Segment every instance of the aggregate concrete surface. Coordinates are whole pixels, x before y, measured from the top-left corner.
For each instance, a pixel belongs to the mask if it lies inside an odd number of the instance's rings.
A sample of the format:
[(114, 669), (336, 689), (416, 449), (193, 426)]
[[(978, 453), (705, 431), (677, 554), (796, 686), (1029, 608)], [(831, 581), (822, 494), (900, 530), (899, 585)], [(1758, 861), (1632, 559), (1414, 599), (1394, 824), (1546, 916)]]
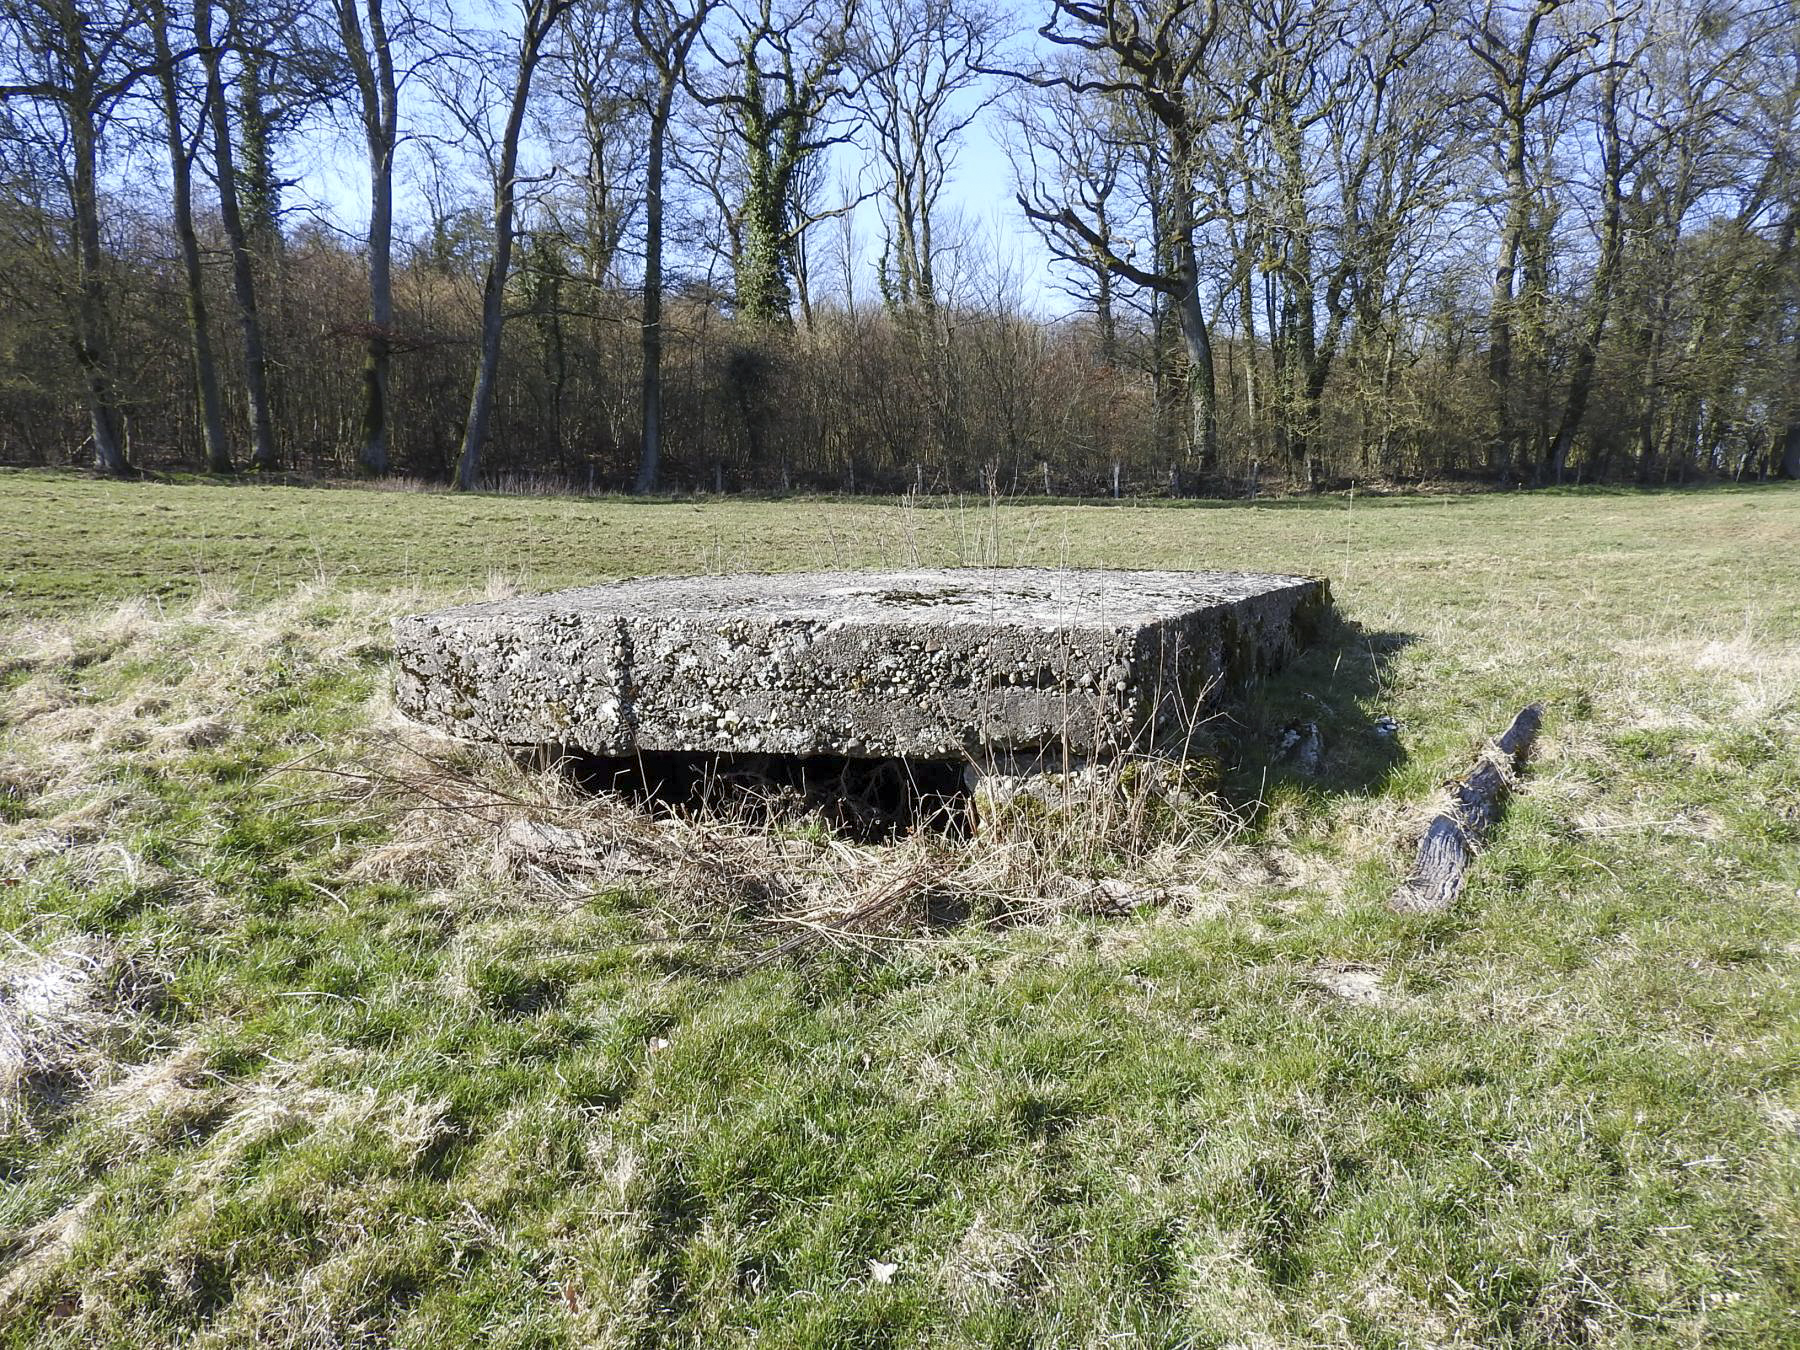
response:
[(1183, 737), (1235, 688), (1278, 666), (1309, 639), (1330, 598), (1323, 579), (1250, 573), (974, 568), (871, 573), (835, 572), (649, 578), (457, 607), (394, 621), (398, 706), (405, 715), (456, 736), (517, 746), (549, 746), (606, 757), (658, 751), (958, 759), (1059, 748), (1081, 756), (1166, 745)]

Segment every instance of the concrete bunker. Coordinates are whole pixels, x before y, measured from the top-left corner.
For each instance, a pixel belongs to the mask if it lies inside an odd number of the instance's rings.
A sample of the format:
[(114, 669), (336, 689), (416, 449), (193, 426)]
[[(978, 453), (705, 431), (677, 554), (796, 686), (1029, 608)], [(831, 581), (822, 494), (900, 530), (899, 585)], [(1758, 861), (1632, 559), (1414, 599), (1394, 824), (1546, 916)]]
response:
[(675, 805), (717, 805), (732, 793), (760, 789), (843, 803), (845, 826), (902, 829), (954, 810), (983, 775), (1026, 776), (1129, 754), (1181, 756), (1218, 705), (1259, 674), (1274, 670), (1311, 639), (1330, 599), (1327, 584), (1315, 578), (1228, 572), (984, 568), (650, 578), (468, 605), (394, 621), (398, 706), (405, 715), (452, 735), (565, 758), (585, 784)]

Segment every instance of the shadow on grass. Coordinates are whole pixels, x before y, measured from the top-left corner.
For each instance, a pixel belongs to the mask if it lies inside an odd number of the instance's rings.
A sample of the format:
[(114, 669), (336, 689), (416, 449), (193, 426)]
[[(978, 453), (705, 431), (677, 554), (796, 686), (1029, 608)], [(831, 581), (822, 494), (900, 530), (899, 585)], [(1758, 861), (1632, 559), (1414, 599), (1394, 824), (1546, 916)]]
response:
[[(1286, 789), (1311, 796), (1380, 795), (1406, 757), (1398, 727), (1380, 722), (1388, 711), (1389, 670), (1394, 659), (1417, 638), (1404, 632), (1369, 630), (1333, 611), (1324, 619), (1314, 643), (1279, 672), (1265, 678), (1245, 698), (1228, 706), (1214, 724), (1214, 736), (1222, 764), (1221, 786), (1228, 801), (1253, 824), (1265, 814), (1271, 799)], [(1315, 727), (1319, 754), (1310, 765), (1305, 748)]]

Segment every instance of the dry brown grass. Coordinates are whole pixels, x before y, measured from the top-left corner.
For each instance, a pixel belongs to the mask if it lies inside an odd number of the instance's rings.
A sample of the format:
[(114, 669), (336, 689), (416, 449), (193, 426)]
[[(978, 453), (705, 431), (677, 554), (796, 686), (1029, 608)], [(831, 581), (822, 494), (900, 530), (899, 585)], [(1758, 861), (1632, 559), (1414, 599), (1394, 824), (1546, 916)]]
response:
[(95, 936), (63, 938), (38, 951), (12, 933), (0, 933), (0, 1137), (34, 1132), (38, 1107), (47, 1101), (88, 1092), (114, 1075), (157, 992), (159, 981), (144, 965), (123, 953), (116, 944)]
[(1015, 797), (976, 799), (981, 822), (975, 831), (920, 829), (885, 843), (853, 843), (789, 801), (750, 799), (689, 811), (654, 809), (619, 795), (586, 793), (558, 765), (533, 769), (497, 748), (470, 746), (407, 724), (387, 710), (353, 753), (331, 766), (299, 762), (289, 772), (321, 782), (313, 800), (323, 822), (336, 809), (352, 820), (384, 819), (386, 840), (360, 853), (351, 874), (420, 888), (486, 892), (496, 904), (558, 908), (616, 887), (646, 893), (677, 932), (741, 924), (775, 945), (760, 956), (787, 955), (813, 944), (866, 948), (926, 933), (944, 921), (1042, 922), (1073, 914), (1117, 915), (1148, 907), (1210, 903), (1227, 871), (1223, 852), (1242, 826), (1174, 766), (1142, 761), (1050, 779)]

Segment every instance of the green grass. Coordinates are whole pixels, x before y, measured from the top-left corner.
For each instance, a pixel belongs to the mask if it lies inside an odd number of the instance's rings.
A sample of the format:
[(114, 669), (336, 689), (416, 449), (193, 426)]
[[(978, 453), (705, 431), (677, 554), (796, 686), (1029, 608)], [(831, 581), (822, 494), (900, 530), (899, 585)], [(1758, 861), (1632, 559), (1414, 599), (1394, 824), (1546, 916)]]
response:
[[(92, 481), (0, 473), (0, 930), (0, 973), (62, 951), (86, 974), (55, 1074), (32, 1079), (0, 1126), (0, 1345), (145, 1345), (1586, 1345), (1800, 1344), (1800, 492), (1580, 493), (1180, 506), (905, 506), (876, 502), (637, 503)], [(502, 863), (479, 835), (406, 831), (387, 792), (359, 806), (339, 781), (279, 768), (365, 764), (388, 728), (386, 618), (498, 584), (530, 588), (643, 572), (913, 563), (1272, 567), (1329, 574), (1345, 622), (1295, 670), (1260, 689), (1225, 737), (1225, 790), (1250, 826), (1164, 868), (1182, 887), (1129, 916), (918, 928), (868, 951), (819, 952), (745, 972), (769, 927), (655, 885), (553, 886)], [(1549, 706), (1542, 751), (1454, 913), (1409, 919), (1384, 907), (1433, 792), (1530, 698)], [(1269, 733), (1295, 716), (1319, 720), (1330, 750), (1322, 779), (1298, 782), (1265, 765)], [(1370, 728), (1377, 713), (1401, 719), (1398, 751)]]

